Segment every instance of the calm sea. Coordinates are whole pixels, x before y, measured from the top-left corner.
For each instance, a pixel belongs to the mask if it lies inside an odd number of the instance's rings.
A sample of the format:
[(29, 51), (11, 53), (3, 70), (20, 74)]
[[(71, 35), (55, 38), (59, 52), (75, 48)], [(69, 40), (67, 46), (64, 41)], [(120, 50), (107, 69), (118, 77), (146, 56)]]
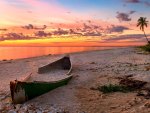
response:
[(51, 54), (58, 54), (69, 53), (80, 52), (87, 51), (98, 50), (102, 50), (116, 48), (118, 47), (0, 47), (0, 60), (4, 60), (4, 59), (8, 60), (13, 59), (17, 59), (26, 58), (39, 56)]

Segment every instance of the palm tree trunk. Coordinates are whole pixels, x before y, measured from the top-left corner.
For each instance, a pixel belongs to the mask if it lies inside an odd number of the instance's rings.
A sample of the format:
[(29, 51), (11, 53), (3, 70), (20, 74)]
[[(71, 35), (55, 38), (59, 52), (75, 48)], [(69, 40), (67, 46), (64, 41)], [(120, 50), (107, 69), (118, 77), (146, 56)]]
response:
[(150, 42), (147, 37), (144, 30), (143, 29), (144, 35), (145, 36), (148, 43), (149, 45)]

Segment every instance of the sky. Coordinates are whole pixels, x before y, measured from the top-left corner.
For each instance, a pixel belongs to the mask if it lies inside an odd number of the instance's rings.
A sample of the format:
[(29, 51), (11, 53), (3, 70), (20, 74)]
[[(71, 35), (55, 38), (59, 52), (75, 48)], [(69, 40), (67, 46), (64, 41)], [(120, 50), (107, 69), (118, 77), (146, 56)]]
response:
[[(48, 46), (60, 44), (67, 45), (69, 41), (71, 46), (74, 42), (79, 43), (79, 45), (100, 45), (108, 45), (115, 44), (119, 43), (123, 45), (127, 45), (127, 42), (131, 44), (128, 45), (144, 43), (146, 41), (142, 32), (139, 28), (136, 27), (137, 21), (139, 17), (147, 17), (147, 20), (150, 21), (150, 13), (149, 15), (150, 7), (150, 0), (0, 0), (0, 8), (1, 6), (0, 15), (0, 46), (15, 46), (19, 45), (42, 46)], [(150, 36), (150, 27), (148, 26), (145, 30), (149, 38)]]

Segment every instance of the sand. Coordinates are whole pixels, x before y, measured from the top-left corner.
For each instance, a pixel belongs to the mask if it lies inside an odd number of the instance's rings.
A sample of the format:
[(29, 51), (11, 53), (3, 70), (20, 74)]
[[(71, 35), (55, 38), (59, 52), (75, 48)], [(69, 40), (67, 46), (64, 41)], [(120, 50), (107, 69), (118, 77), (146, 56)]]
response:
[[(116, 92), (118, 93), (104, 94), (97, 90), (93, 90), (91, 89), (102, 85), (113, 83), (117, 85), (118, 81), (117, 77), (122, 77), (132, 75), (134, 79), (142, 80), (145, 81), (150, 82), (150, 69), (147, 68), (150, 67), (150, 54), (146, 54), (142, 53), (137, 48), (131, 47), (126, 48), (116, 49), (109, 50), (96, 51), (77, 53), (71, 54), (71, 58), (73, 66), (73, 70), (72, 72), (73, 78), (68, 85), (61, 87), (42, 95), (27, 102), (23, 105), (29, 106), (28, 105), (40, 106), (42, 108), (46, 109), (45, 106), (49, 108), (52, 113), (58, 112), (57, 108), (65, 110), (62, 112), (77, 113), (150, 113), (150, 100), (143, 97), (136, 96), (136, 92), (122, 93)], [(52, 62), (62, 55), (51, 55), (33, 58), (24, 59), (8, 61), (0, 61), (0, 95), (5, 96), (3, 95), (9, 94), (9, 84), (10, 80), (18, 79), (19, 80), (23, 78), (32, 72), (36, 72), (37, 68), (48, 63)]]

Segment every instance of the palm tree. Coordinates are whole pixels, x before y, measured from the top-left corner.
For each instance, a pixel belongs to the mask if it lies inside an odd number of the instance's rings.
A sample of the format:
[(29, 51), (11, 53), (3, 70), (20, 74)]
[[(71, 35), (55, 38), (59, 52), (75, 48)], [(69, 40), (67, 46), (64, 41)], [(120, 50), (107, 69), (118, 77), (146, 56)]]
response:
[(150, 43), (150, 42), (147, 37), (145, 33), (145, 32), (144, 28), (148, 26), (148, 21), (146, 19), (148, 18), (144, 17), (140, 17), (138, 20), (137, 27), (140, 27), (140, 31), (141, 29), (144, 33), (144, 37), (145, 36), (148, 43)]

